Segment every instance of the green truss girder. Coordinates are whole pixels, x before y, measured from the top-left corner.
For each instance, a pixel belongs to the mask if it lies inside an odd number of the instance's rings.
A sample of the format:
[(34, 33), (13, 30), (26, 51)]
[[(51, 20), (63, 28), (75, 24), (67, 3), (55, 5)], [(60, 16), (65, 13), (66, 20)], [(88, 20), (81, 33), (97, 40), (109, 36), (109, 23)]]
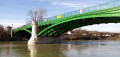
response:
[[(87, 24), (89, 25), (90, 23), (90, 25), (93, 24), (106, 22), (107, 23), (111, 23), (112, 21), (113, 20), (114, 21), (114, 18), (113, 17), (120, 17), (120, 7), (113, 7), (115, 8), (111, 8), (95, 11), (82, 14), (79, 14), (75, 15), (62, 18), (58, 19), (50, 20), (51, 21), (42, 22), (37, 24), (38, 28), (40, 25), (41, 27), (47, 25), (51, 25), (47, 27), (38, 33), (38, 36), (42, 35), (43, 36), (57, 36), (69, 30), (79, 27), (83, 26)], [(76, 20), (80, 20), (81, 19), (82, 20), (90, 18), (90, 19), (94, 19), (101, 18), (99, 17), (106, 18), (104, 17), (113, 18), (112, 20), (110, 20), (104, 21), (104, 19), (98, 20), (100, 22), (90, 21), (87, 22), (91, 22), (93, 23), (82, 22), (85, 24), (79, 24), (78, 26), (66, 24), (69, 22), (75, 21)], [(14, 35), (15, 33), (21, 30), (24, 30), (30, 33), (31, 35), (31, 31), (27, 29), (33, 27), (29, 24), (27, 25), (25, 25), (21, 27), (14, 29), (13, 30)], [(60, 30), (62, 26), (67, 26), (68, 29), (62, 30), (63, 31)], [(116, 19), (115, 23), (116, 22), (120, 22), (119, 19)], [(68, 27), (73, 26), (70, 28)], [(63, 25), (64, 22), (65, 25)], [(59, 30), (61, 32), (58, 32)], [(58, 28), (58, 31), (57, 30)]]

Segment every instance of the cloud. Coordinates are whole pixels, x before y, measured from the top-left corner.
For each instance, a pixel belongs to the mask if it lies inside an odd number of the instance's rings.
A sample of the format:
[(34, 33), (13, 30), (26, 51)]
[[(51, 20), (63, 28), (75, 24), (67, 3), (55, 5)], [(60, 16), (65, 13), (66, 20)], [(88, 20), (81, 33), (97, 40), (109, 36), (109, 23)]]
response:
[(13, 23), (13, 27), (16, 28), (21, 26), (25, 24), (25, 23), (15, 20), (2, 19), (0, 21), (0, 25), (8, 26), (12, 26)]
[(82, 29), (92, 30), (92, 31), (96, 30), (104, 32), (106, 31), (107, 32), (120, 32), (119, 27), (120, 29), (120, 23), (116, 24), (114, 23), (111, 23), (107, 24), (101, 24), (97, 25), (87, 26), (82, 27)]
[(53, 0), (37, 0), (40, 2), (45, 2), (48, 1), (46, 2), (51, 1)]
[(81, 6), (77, 4), (73, 3), (63, 2), (52, 2), (52, 5), (55, 5), (64, 6), (76, 8), (80, 8)]
[(48, 2), (57, 1), (61, 1), (59, 0), (26, 0), (29, 1), (33, 1), (31, 2), (36, 1), (37, 1), (41, 3), (42, 2)]
[[(91, 0), (82, 0), (84, 1), (78, 0), (73, 1), (75, 0), (31, 0), (32, 1), (37, 1), (41, 3), (51, 3), (53, 5), (62, 6), (74, 8), (80, 9), (81, 8), (85, 8), (86, 7), (95, 5), (100, 4), (106, 2), (108, 2), (108, 0), (104, 1), (98, 0), (92, 0), (92, 3)], [(29, 1), (31, 1), (29, 0), (27, 0)], [(113, 0), (109, 0), (111, 1)]]
[[(96, 5), (98, 3), (96, 1), (93, 3), (90, 2), (90, 3), (83, 1), (71, 1), (67, 2), (65, 1), (59, 2), (61, 1), (57, 1), (55, 2), (51, 2), (52, 5), (62, 6), (67, 7), (75, 8), (79, 9), (88, 7)], [(86, 1), (87, 1), (88, 0), (86, 0)], [(79, 3), (80, 2), (82, 3)]]

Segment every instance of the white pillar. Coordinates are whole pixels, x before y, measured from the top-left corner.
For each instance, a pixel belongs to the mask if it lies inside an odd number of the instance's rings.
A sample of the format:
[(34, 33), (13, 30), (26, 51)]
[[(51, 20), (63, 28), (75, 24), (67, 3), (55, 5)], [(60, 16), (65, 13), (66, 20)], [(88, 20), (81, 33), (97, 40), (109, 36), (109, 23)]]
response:
[(31, 37), (28, 42), (28, 45), (35, 45), (37, 42), (37, 26), (36, 21), (33, 20), (32, 23), (32, 33)]

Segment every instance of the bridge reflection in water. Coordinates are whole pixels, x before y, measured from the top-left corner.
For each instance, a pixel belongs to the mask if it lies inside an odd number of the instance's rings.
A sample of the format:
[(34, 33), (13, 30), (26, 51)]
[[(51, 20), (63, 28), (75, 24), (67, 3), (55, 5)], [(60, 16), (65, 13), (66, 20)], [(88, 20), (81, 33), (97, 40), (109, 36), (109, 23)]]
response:
[(29, 44), (28, 49), (30, 52), (30, 57), (36, 57), (36, 45), (32, 45), (30, 46)]
[(21, 42), (15, 41), (17, 42), (0, 42), (0, 57), (119, 57), (120, 55), (120, 41), (70, 41), (66, 42), (66, 41), (61, 44), (39, 44), (35, 46), (29, 46), (25, 44), (28, 42)]

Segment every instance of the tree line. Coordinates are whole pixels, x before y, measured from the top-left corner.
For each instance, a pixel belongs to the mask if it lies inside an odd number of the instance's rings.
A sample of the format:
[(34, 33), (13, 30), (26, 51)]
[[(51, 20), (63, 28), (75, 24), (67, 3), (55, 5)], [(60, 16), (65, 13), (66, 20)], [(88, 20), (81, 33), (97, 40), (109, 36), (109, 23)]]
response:
[(5, 41), (10, 40), (11, 36), (10, 35), (6, 30), (3, 25), (0, 25), (0, 41)]
[(65, 33), (60, 36), (62, 40), (106, 40), (106, 39), (110, 40), (114, 40), (120, 38), (120, 33), (106, 32), (105, 32), (91, 31), (79, 29), (75, 30), (72, 30), (70, 35), (66, 33)]

